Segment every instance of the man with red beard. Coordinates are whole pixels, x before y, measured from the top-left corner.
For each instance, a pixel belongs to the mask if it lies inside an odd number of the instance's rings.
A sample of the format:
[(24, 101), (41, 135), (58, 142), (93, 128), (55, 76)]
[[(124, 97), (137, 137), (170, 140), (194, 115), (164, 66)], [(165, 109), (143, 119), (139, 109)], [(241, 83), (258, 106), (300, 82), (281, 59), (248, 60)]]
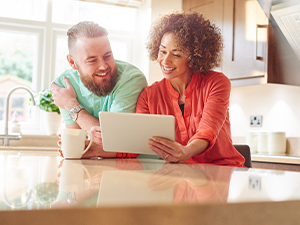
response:
[(54, 102), (60, 108), (65, 124), (67, 128), (90, 130), (94, 133), (94, 140), (92, 145), (88, 152), (83, 155), (83, 158), (98, 157), (124, 157), (123, 153), (111, 153), (103, 151), (101, 135), (99, 124), (98, 113), (101, 111), (134, 113), (138, 97), (140, 93), (147, 85), (146, 78), (140, 70), (131, 64), (114, 59), (106, 29), (92, 22), (85, 21), (75, 25), (68, 30), (68, 44), (69, 52), (67, 59), (72, 69), (66, 70), (51, 84)]

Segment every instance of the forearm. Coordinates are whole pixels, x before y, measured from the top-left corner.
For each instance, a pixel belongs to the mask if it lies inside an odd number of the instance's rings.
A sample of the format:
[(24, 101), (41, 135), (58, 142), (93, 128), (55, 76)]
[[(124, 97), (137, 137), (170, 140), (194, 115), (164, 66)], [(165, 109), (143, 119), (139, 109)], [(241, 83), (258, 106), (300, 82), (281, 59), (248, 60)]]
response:
[(209, 146), (209, 142), (207, 140), (201, 139), (195, 139), (186, 146), (186, 151), (189, 156), (188, 158), (192, 157), (193, 156), (197, 155), (201, 153)]
[(92, 127), (97, 126), (99, 126), (99, 119), (95, 117), (90, 114), (84, 109), (82, 109), (78, 114), (78, 116), (76, 122), (80, 127), (80, 128), (85, 130), (90, 131)]

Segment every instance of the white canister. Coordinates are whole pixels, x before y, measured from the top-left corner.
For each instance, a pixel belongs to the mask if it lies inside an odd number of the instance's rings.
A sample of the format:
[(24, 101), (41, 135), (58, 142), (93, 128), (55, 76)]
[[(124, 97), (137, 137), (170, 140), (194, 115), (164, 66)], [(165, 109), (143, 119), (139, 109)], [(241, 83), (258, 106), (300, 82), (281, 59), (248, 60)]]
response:
[(257, 141), (257, 152), (260, 153), (268, 153), (268, 132), (258, 132)]
[(248, 131), (250, 132), (247, 132), (246, 137), (246, 143), (250, 148), (251, 153), (257, 153), (257, 132), (252, 131)]
[(284, 132), (269, 132), (268, 137), (268, 153), (273, 155), (276, 154), (285, 154), (286, 150), (286, 133)]

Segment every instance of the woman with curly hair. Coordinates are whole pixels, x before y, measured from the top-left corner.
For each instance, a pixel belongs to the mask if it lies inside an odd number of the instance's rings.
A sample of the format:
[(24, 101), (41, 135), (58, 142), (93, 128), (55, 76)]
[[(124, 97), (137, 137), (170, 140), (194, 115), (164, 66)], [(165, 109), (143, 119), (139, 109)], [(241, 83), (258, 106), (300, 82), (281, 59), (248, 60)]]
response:
[(177, 162), (204, 163), (233, 166), (244, 166), (244, 157), (236, 150), (232, 144), (228, 109), (231, 86), (229, 79), (222, 73), (211, 70), (219, 65), (223, 46), (220, 31), (215, 25), (196, 12), (173, 12), (162, 16), (152, 25), (147, 46), (151, 60), (157, 60), (161, 68), (164, 78), (143, 90), (138, 100), (136, 108), (136, 113), (158, 114), (173, 115), (175, 119), (175, 142), (159, 137), (154, 137), (149, 140), (149, 148), (168, 162)]

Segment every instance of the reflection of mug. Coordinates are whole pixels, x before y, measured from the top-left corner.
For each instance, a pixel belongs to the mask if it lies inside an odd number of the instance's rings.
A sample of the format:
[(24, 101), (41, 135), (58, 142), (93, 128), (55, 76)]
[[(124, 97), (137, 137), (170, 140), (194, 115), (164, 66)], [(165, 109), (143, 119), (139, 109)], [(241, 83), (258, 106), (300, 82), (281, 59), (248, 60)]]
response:
[[(63, 154), (64, 158), (81, 158), (84, 153), (89, 149), (91, 145), (93, 140), (93, 136), (91, 132), (79, 129), (62, 129), (61, 138), (61, 147)], [(90, 134), (90, 141), (89, 145), (85, 148), (85, 141), (87, 138), (87, 134)]]
[[(59, 188), (60, 191), (69, 191), (71, 192), (78, 191), (86, 189), (89, 189), (91, 184), (91, 179), (90, 175), (85, 167), (80, 160), (64, 160), (60, 171)], [(85, 173), (87, 174), (88, 180), (88, 185), (85, 184)]]

